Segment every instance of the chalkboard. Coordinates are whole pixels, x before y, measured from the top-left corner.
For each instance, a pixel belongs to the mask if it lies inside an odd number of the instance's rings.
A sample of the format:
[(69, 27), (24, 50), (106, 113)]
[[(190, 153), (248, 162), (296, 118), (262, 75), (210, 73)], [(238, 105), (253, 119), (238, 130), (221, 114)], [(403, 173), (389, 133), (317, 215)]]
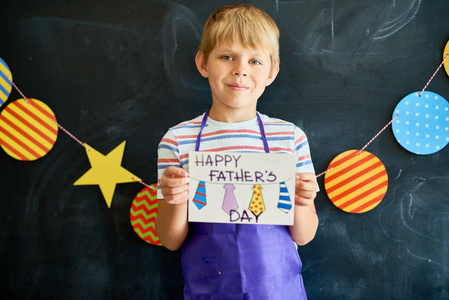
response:
[[(203, 25), (210, 13), (229, 1), (105, 1), (37, 1), (16, 0), (2, 2), (0, 9), (0, 56), (10, 67), (14, 82), (26, 96), (43, 101), (52, 109), (61, 125), (83, 142), (106, 154), (126, 140), (122, 166), (149, 184), (156, 182), (157, 145), (167, 129), (177, 123), (198, 116), (211, 105), (208, 84), (196, 71), (194, 60)], [(313, 1), (249, 1), (268, 12), (278, 24), (281, 31), (281, 72), (259, 101), (258, 111), (295, 123), (307, 133), (317, 174), (324, 171), (331, 160), (344, 151), (361, 148), (389, 121), (398, 102), (409, 93), (421, 91), (442, 60), (443, 50), (449, 38), (449, 2), (445, 0)], [(117, 184), (111, 207), (107, 207), (99, 188), (94, 185), (72, 186), (90, 167), (84, 148), (60, 130), (55, 146), (44, 158), (31, 162), (17, 161), (0, 150), (0, 271), (0, 296), (10, 299), (182, 299), (183, 279), (180, 266), (181, 251), (172, 252), (142, 241), (131, 228), (129, 213), (133, 198), (144, 187), (138, 183)], [(361, 214), (350, 214), (337, 209), (325, 195), (322, 176), (319, 181), (321, 191), (315, 201), (321, 224), (314, 240), (298, 250), (303, 261), (303, 274), (309, 299), (449, 299), (449, 171), (449, 148), (426, 156), (412, 154), (398, 144), (389, 127), (366, 149), (382, 161), (388, 172), (389, 188), (383, 201), (374, 210)], [(442, 68), (427, 89), (449, 99), (449, 78)], [(9, 102), (22, 97), (14, 89), (2, 111)]]

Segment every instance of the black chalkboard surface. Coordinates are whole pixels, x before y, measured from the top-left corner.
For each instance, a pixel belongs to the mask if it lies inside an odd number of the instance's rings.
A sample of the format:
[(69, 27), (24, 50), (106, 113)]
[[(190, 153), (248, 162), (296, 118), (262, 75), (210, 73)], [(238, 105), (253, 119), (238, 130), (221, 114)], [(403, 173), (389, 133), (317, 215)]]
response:
[[(2, 2), (0, 9), (0, 56), (10, 67), (14, 81), (26, 96), (43, 101), (53, 110), (60, 124), (82, 141), (105, 155), (126, 139), (126, 145), (122, 166), (149, 184), (156, 182), (157, 144), (170, 126), (199, 115), (211, 105), (207, 82), (195, 71), (194, 58), (205, 19), (219, 6), (236, 1), (83, 1), (37, 1), (15, 0)], [(361, 148), (390, 120), (395, 106), (405, 95), (422, 89), (442, 60), (443, 50), (449, 38), (449, 2), (445, 0), (313, 1), (280, 1), (249, 1), (268, 12), (279, 25), (281, 32), (281, 73), (259, 101), (258, 111), (296, 123), (307, 133), (317, 173), (325, 170), (332, 159), (346, 150)], [(144, 187), (138, 183), (118, 184), (109, 209), (97, 185), (72, 186), (90, 167), (84, 148), (60, 130), (57, 142), (49, 154), (35, 162), (20, 162), (0, 150), (0, 271), (0, 293), (3, 299), (182, 299), (183, 280), (180, 267), (181, 254), (145, 243), (133, 232), (128, 215), (133, 198)], [(320, 221), (316, 237), (308, 246), (300, 247), (305, 285), (310, 299), (449, 299), (449, 148), (427, 156), (415, 155), (401, 148), (389, 128), (366, 149), (382, 161), (389, 174), (389, 188), (384, 200), (373, 210), (363, 214), (349, 214), (338, 209), (327, 198), (321, 177), (319, 181), (321, 191), (315, 201)], [(427, 89), (449, 99), (449, 78), (442, 68)], [(21, 98), (17, 91), (12, 91), (9, 101)]]

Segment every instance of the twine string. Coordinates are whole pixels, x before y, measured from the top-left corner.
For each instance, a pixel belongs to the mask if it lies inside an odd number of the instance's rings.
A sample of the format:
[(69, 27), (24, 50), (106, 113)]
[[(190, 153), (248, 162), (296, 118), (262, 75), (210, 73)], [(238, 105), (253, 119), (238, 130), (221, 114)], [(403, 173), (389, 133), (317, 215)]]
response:
[(443, 60), (439, 66), (429, 80), (426, 84), (421, 92), (420, 92), (419, 96), (420, 98), (422, 94), (428, 86), (435, 76), (440, 69), (444, 64), (448, 58), (449, 57), (449, 53), (447, 54), (446, 54)]
[[(57, 125), (59, 129), (60, 129), (79, 144), (84, 147), (87, 151), (90, 151), (90, 148), (88, 147), (71, 133), (61, 125), (54, 119), (50, 118), (51, 121)], [(24, 94), (11, 79), (7, 77), (7, 78), (12, 85), (26, 102), (29, 104), (31, 104), (30, 100)], [(141, 184), (147, 187), (151, 188), (150, 185), (149, 185), (142, 181), (134, 177), (132, 177), (132, 179)]]
[(316, 174), (316, 178), (318, 178), (322, 176), (328, 172), (334, 169), (333, 168), (333, 167), (330, 168), (317, 175)]
[[(390, 126), (393, 121), (400, 115), (398, 114), (396, 114), (394, 118), (387, 123), (369, 142), (360, 150), (357, 152), (357, 156), (358, 155), (364, 151), (382, 132), (389, 126)], [(316, 178), (320, 177), (330, 171), (333, 170), (333, 167), (332, 167), (317, 175), (316, 174)]]
[(387, 123), (374, 137), (356, 154), (358, 155), (365, 150), (365, 148), (369, 146), (388, 126), (390, 126), (393, 121), (400, 115), (398, 114), (396, 114), (394, 118)]
[[(264, 186), (271, 185), (277, 185), (281, 182), (287, 182), (293, 179), (296, 175), (293, 176), (282, 180), (277, 180), (273, 182), (264, 182), (263, 184)], [(233, 183), (237, 185), (254, 185), (254, 182), (248, 181), (239, 181), (239, 178), (233, 178)], [(204, 180), (204, 178), (201, 178), (189, 176), (189, 178), (198, 181), (203, 181), (207, 183), (213, 183), (211, 184), (219, 183), (214, 181), (208, 180)]]
[(12, 85), (22, 97), (26, 102), (30, 104), (30, 102), (28, 98), (26, 97), (25, 96), (22, 92), (8, 76), (7, 78)]
[(49, 119), (54, 123), (64, 132), (70, 137), (76, 141), (79, 144), (85, 148), (89, 151), (91, 150), (83, 143), (67, 130), (62, 126), (55, 120), (51, 118)]
[[(400, 115), (396, 114), (394, 118), (387, 123), (357, 154), (358, 155), (364, 151), (386, 128), (391, 125), (391, 123)], [(443, 60), (431, 77), (422, 90), (419, 95), (419, 98), (427, 88), (438, 72), (444, 64), (449, 57), (449, 53), (445, 55)], [(84, 147), (88, 150), (90, 150), (88, 147), (67, 130), (57, 122), (53, 119), (49, 119), (53, 122), (65, 133), (79, 144)], [(29, 99), (27, 98), (11, 79), (7, 77), (12, 85), (22, 97), (26, 102), (30, 103)], [(144, 182), (132, 176), (132, 179), (141, 184), (149, 188), (151, 187)], [(316, 178), (320, 177), (333, 169), (333, 166), (317, 175), (316, 174)]]
[(132, 177), (133, 180), (149, 188), (154, 188), (144, 182), (134, 177)]
[[(49, 119), (54, 123), (64, 132), (82, 146), (84, 147), (88, 150), (90, 150), (87, 146), (78, 139), (66, 129), (62, 126), (55, 120), (52, 118)], [(24, 94), (18, 87), (11, 79), (7, 77), (9, 81), (12, 85), (26, 102), (29, 104), (31, 104), (30, 100)]]

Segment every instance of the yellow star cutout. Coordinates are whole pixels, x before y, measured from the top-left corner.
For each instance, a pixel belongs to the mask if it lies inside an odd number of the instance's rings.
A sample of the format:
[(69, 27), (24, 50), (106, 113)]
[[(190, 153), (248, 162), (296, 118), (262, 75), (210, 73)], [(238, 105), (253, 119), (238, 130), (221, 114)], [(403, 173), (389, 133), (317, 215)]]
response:
[(123, 141), (122, 143), (105, 156), (85, 143), (86, 152), (91, 165), (91, 168), (81, 177), (73, 185), (99, 185), (108, 207), (110, 208), (116, 185), (116, 184), (140, 181), (141, 179), (137, 177), (122, 167), (121, 165), (126, 141)]

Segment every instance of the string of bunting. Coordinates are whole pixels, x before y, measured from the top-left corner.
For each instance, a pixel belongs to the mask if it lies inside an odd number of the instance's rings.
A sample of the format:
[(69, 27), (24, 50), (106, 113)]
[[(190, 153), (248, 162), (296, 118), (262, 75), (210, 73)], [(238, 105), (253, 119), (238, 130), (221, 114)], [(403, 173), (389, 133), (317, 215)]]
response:
[(443, 60), (421, 91), (412, 93), (403, 98), (394, 109), (392, 119), (360, 150), (349, 150), (339, 155), (333, 159), (325, 171), (317, 175), (317, 177), (325, 175), (324, 183), (326, 192), (330, 200), (337, 208), (350, 213), (363, 213), (373, 209), (383, 200), (388, 188), (388, 176), (385, 168), (379, 159), (365, 150), (386, 128), (392, 125), (393, 134), (400, 145), (414, 154), (423, 155), (432, 154), (444, 148), (449, 143), (449, 103), (442, 97), (434, 93), (425, 91), (443, 64), (449, 76), (449, 41), (443, 52)]
[[(365, 150), (386, 128), (392, 125), (393, 134), (400, 145), (414, 154), (425, 155), (434, 153), (445, 147), (449, 141), (449, 105), (443, 97), (434, 93), (425, 91), (439, 70), (444, 66), (449, 76), (449, 41), (445, 47), (442, 62), (421, 91), (409, 94), (400, 101), (394, 110), (392, 119), (360, 150), (349, 150), (335, 157), (324, 172), (320, 173), (317, 177), (325, 176), (324, 182), (327, 195), (334, 205), (346, 212), (359, 213), (369, 211), (378, 205), (385, 195), (388, 185), (388, 176), (385, 168), (378, 158)], [(56, 141), (59, 129), (85, 148), (91, 167), (74, 185), (99, 185), (108, 207), (111, 205), (116, 185), (120, 183), (137, 182), (146, 186), (134, 199), (130, 215), (133, 228), (140, 237), (150, 243), (160, 245), (154, 229), (154, 221), (157, 213), (156, 184), (149, 185), (121, 166), (126, 140), (105, 156), (87, 144), (82, 142), (60, 124), (51, 110), (46, 104), (38, 100), (26, 97), (13, 81), (11, 73), (6, 63), (0, 58), (0, 106), (5, 105), (13, 86), (22, 97), (6, 106), (0, 113), (0, 145), (7, 154), (16, 159), (24, 161), (33, 161), (46, 155), (52, 148)]]
[(5, 104), (13, 87), (23, 98), (8, 104), (0, 114), (0, 144), (4, 151), (12, 157), (22, 161), (33, 161), (46, 155), (52, 148), (57, 138), (59, 128), (79, 144), (85, 148), (92, 168), (76, 181), (73, 185), (99, 185), (108, 207), (111, 205), (116, 183), (138, 182), (147, 187), (150, 187), (139, 178), (122, 167), (121, 163), (124, 151), (125, 141), (107, 155), (103, 155), (87, 144), (82, 142), (58, 122), (54, 114), (48, 106), (39, 100), (26, 97), (13, 81), (11, 73), (5, 62), (0, 57), (0, 86), (1, 104)]

